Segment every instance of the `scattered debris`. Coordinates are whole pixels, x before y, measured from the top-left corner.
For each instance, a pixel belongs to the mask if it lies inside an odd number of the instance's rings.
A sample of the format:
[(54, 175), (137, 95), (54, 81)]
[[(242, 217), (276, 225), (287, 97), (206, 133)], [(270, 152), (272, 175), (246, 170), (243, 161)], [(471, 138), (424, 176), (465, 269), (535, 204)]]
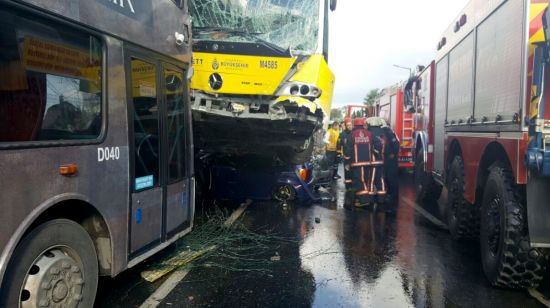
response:
[(230, 227), (242, 214), (246, 209), (252, 202), (252, 200), (248, 199), (245, 203), (241, 204), (241, 206), (231, 214), (231, 215), (224, 223), (224, 227)]
[(281, 259), (280, 254), (279, 256), (278, 252), (275, 252), (275, 255), (270, 258), (271, 261), (280, 261)]
[(161, 263), (160, 267), (156, 269), (145, 271), (141, 273), (142, 278), (149, 282), (154, 282), (159, 279), (170, 273), (177, 268), (182, 267), (188, 264), (204, 255), (209, 252), (217, 248), (216, 246), (210, 246), (206, 248), (199, 251), (184, 251), (169, 259)]
[[(226, 233), (226, 229), (232, 226), (234, 223), (242, 214), (251, 203), (249, 199), (247, 202), (242, 204), (238, 209), (234, 211), (230, 217), (226, 219), (220, 229), (220, 224), (217, 223), (215, 218), (211, 224), (206, 223), (188, 235), (186, 239), (189, 242), (197, 242), (198, 245), (187, 244), (185, 250), (179, 252), (174, 256), (154, 266), (153, 269), (144, 271), (141, 274), (142, 278), (149, 282), (154, 282), (159, 279), (170, 273), (176, 269), (187, 265), (196, 260), (217, 249), (218, 248), (218, 244), (213, 243), (209, 245), (209, 243), (217, 238), (208, 238), (208, 234), (215, 232), (219, 235)], [(199, 248), (194, 250), (190, 249), (190, 247), (195, 247)]]

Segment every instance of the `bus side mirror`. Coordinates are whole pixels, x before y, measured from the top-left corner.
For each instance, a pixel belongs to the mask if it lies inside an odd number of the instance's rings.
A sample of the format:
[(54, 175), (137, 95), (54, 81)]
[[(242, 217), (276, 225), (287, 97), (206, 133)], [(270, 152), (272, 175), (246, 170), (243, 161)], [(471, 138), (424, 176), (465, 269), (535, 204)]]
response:
[(335, 11), (337, 6), (337, 0), (330, 0), (330, 9), (331, 11)]

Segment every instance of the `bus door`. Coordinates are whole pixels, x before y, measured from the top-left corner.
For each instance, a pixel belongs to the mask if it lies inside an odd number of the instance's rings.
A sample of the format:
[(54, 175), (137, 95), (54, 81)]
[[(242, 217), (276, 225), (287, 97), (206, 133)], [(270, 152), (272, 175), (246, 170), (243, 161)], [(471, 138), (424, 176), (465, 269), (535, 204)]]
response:
[(161, 61), (148, 53), (144, 55), (130, 50), (127, 60), (130, 123), (130, 142), (133, 149), (131, 174), (130, 255), (136, 255), (150, 247), (166, 240), (171, 236), (189, 226), (190, 220), (189, 167), (189, 148), (187, 108), (188, 95), (184, 69)]

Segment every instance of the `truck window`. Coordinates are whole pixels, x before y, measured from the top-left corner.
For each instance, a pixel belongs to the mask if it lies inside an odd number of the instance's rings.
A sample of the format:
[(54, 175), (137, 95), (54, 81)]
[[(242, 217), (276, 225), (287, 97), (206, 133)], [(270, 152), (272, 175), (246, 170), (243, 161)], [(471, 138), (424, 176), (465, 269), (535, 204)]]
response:
[(0, 142), (25, 142), (47, 140), (70, 140), (95, 139), (100, 135), (102, 120), (101, 96), (102, 92), (102, 43), (90, 34), (34, 17), (24, 15), (8, 10), (3, 10), (0, 15)]

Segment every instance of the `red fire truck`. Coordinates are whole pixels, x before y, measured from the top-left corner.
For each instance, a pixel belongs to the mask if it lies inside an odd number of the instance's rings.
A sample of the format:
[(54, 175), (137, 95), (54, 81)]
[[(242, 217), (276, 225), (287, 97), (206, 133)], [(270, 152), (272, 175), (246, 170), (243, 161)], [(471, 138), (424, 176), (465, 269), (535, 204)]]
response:
[(372, 108), (372, 107), (365, 105), (348, 105), (344, 107), (343, 106), (342, 112), (344, 117), (344, 121), (348, 121), (352, 120), (357, 117), (368, 117), (373, 115)]
[(377, 98), (375, 104), (375, 112), (376, 116), (383, 118), (394, 131), (400, 142), (400, 151), (398, 156), (399, 166), (401, 168), (409, 168), (414, 166), (413, 160), (413, 115), (409, 110), (409, 104), (405, 104), (406, 93), (408, 93), (407, 87), (410, 83), (406, 82), (405, 83), (399, 84), (385, 88)]
[(436, 60), (414, 77), (412, 89), (415, 95), (412, 107), (416, 124), (415, 137), (416, 160), (415, 177), (419, 199), (438, 199), (442, 185), (448, 189), (447, 205), (449, 230), (454, 238), (479, 237), (484, 272), (492, 285), (516, 288), (534, 287), (541, 281), (548, 259), (545, 248), (550, 247), (550, 212), (548, 208), (550, 180), (550, 138), (550, 101), (544, 100), (543, 93), (550, 90), (544, 74), (548, 72), (548, 48), (545, 39), (543, 22), (549, 0), (486, 1), (472, 0), (443, 34), (437, 46)]

